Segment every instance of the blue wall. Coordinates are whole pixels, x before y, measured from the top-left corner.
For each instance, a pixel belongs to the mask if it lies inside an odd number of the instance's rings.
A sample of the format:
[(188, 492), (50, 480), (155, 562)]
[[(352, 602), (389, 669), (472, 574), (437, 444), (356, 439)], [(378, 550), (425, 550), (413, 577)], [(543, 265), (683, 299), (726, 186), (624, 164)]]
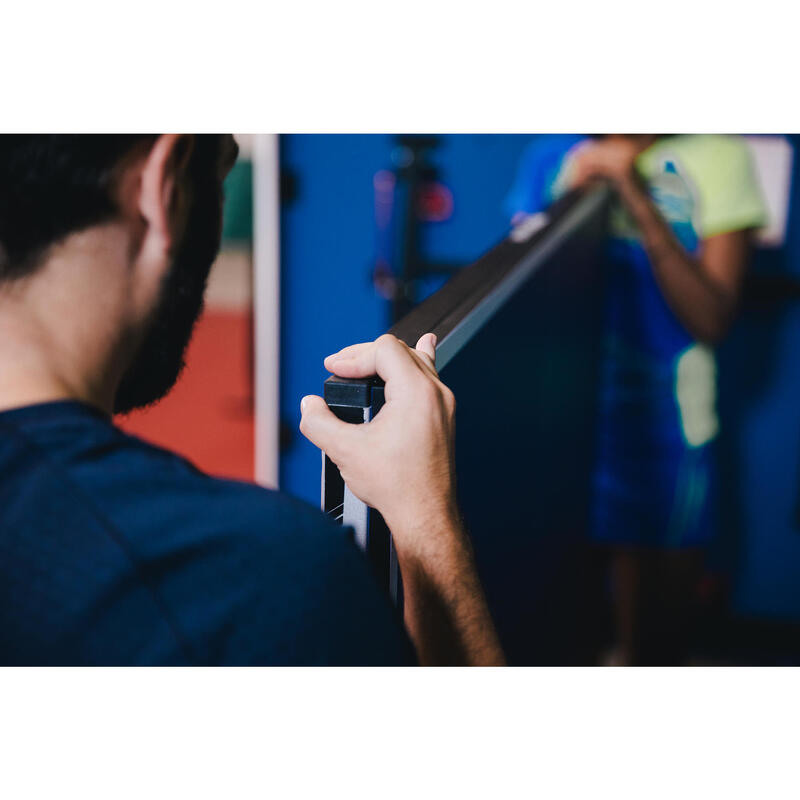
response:
[(370, 271), (374, 237), (372, 175), (386, 163), (390, 142), (387, 136), (288, 135), (281, 137), (281, 163), (293, 177), (295, 198), (282, 211), (281, 404), (282, 421), (291, 438), (281, 455), (281, 487), (287, 492), (319, 504), (320, 454), (298, 431), (300, 398), (309, 393), (320, 394), (326, 374), (322, 364), (324, 356), (348, 344), (373, 338), (385, 328), (385, 309), (371, 286)]
[(721, 403), (723, 430), (721, 441), (724, 475), (723, 518), (728, 521), (723, 531), (734, 568), (734, 608), (742, 615), (800, 619), (800, 527), (798, 523), (798, 493), (800, 481), (800, 309), (796, 301), (783, 307), (747, 312), (721, 354)]
[[(746, 305), (743, 314), (719, 353), (722, 432), (719, 443), (722, 460), (722, 543), (726, 561), (733, 574), (733, 608), (743, 616), (800, 620), (800, 329), (800, 299)], [(781, 249), (757, 252), (753, 267), (754, 275), (800, 277), (800, 159), (797, 137), (792, 137), (795, 153), (786, 244)]]

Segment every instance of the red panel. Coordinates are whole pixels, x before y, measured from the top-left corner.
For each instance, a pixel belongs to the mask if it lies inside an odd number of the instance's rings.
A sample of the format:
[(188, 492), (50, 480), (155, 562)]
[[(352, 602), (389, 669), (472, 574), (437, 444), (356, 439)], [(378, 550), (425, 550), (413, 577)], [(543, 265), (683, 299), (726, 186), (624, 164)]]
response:
[(149, 441), (180, 453), (204, 471), (221, 476), (252, 480), (254, 471), (254, 439), (252, 361), (252, 319), (250, 313), (208, 310), (199, 320), (187, 353), (187, 365), (173, 391), (156, 406), (116, 419), (120, 427)]

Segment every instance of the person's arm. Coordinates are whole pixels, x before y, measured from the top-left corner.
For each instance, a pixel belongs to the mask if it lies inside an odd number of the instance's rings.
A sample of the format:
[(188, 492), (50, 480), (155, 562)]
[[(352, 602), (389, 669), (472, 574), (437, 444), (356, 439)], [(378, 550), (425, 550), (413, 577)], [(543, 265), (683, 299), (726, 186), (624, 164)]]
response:
[(325, 367), (341, 377), (364, 377), (377, 374), (385, 381), (385, 405), (368, 425), (352, 425), (337, 419), (320, 396), (303, 397), (301, 432), (333, 459), (351, 490), (359, 499), (381, 512), (392, 533), (403, 580), (405, 623), (421, 664), (502, 665), (505, 661), (477, 573), (469, 540), (461, 524), (455, 498), (454, 437), (455, 400), (451, 391), (440, 381), (435, 369), (435, 338), (427, 333), (412, 350), (393, 336), (386, 335), (373, 342), (349, 347), (325, 359)]
[(716, 343), (724, 336), (735, 315), (749, 254), (750, 230), (741, 230), (710, 237), (704, 240), (698, 257), (689, 254), (680, 243), (650, 197), (634, 166), (637, 148), (628, 141), (608, 141), (585, 146), (576, 156), (574, 180), (578, 186), (594, 178), (609, 179), (641, 233), (644, 247), (648, 254), (654, 274), (667, 302), (692, 335), (700, 341)]

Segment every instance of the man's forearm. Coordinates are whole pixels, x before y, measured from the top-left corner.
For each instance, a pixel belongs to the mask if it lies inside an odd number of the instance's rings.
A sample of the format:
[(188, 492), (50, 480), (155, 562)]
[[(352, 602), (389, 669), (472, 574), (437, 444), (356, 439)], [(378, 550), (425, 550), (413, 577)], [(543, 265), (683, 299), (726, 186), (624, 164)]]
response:
[(413, 350), (393, 336), (385, 334), (374, 342), (351, 346), (327, 358), (325, 365), (341, 377), (364, 377), (377, 374), (386, 382), (385, 403), (370, 425), (352, 425), (336, 418), (321, 396), (303, 398), (301, 431), (334, 460), (351, 491), (364, 502), (380, 511), (392, 533), (403, 580), (406, 625), (422, 664), (490, 665), (505, 662), (480, 584), (468, 540), (459, 521), (455, 500), (455, 469), (453, 451), (455, 424), (455, 397), (439, 379), (435, 367), (436, 336), (425, 333)]
[[(429, 544), (423, 552), (397, 552), (403, 580), (405, 623), (422, 665), (504, 665), (505, 660), (478, 576), (470, 543), (456, 515), (448, 514), (432, 519), (403, 524), (422, 525), (426, 527), (426, 539)], [(400, 536), (398, 540), (413, 538)]]
[(729, 323), (733, 308), (733, 299), (705, 275), (698, 262), (685, 250), (668, 225), (637, 178), (632, 177), (616, 183), (618, 194), (642, 234), (644, 246), (650, 258), (654, 274), (668, 303), (690, 332), (698, 339), (712, 342), (718, 339)]

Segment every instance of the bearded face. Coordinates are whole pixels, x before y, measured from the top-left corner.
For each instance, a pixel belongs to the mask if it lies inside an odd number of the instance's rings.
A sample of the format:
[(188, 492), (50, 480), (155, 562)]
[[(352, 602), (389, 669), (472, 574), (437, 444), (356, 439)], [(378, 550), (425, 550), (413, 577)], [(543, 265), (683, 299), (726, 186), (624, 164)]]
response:
[(152, 404), (164, 397), (173, 387), (185, 365), (185, 354), (195, 324), (203, 309), (203, 298), (209, 273), (220, 246), (222, 223), (222, 182), (217, 165), (219, 149), (219, 137), (199, 136), (189, 165), (190, 187), (189, 212), (183, 235), (174, 250), (173, 261), (163, 281), (159, 299), (148, 330), (133, 360), (120, 383), (115, 400), (115, 413), (124, 413)]

